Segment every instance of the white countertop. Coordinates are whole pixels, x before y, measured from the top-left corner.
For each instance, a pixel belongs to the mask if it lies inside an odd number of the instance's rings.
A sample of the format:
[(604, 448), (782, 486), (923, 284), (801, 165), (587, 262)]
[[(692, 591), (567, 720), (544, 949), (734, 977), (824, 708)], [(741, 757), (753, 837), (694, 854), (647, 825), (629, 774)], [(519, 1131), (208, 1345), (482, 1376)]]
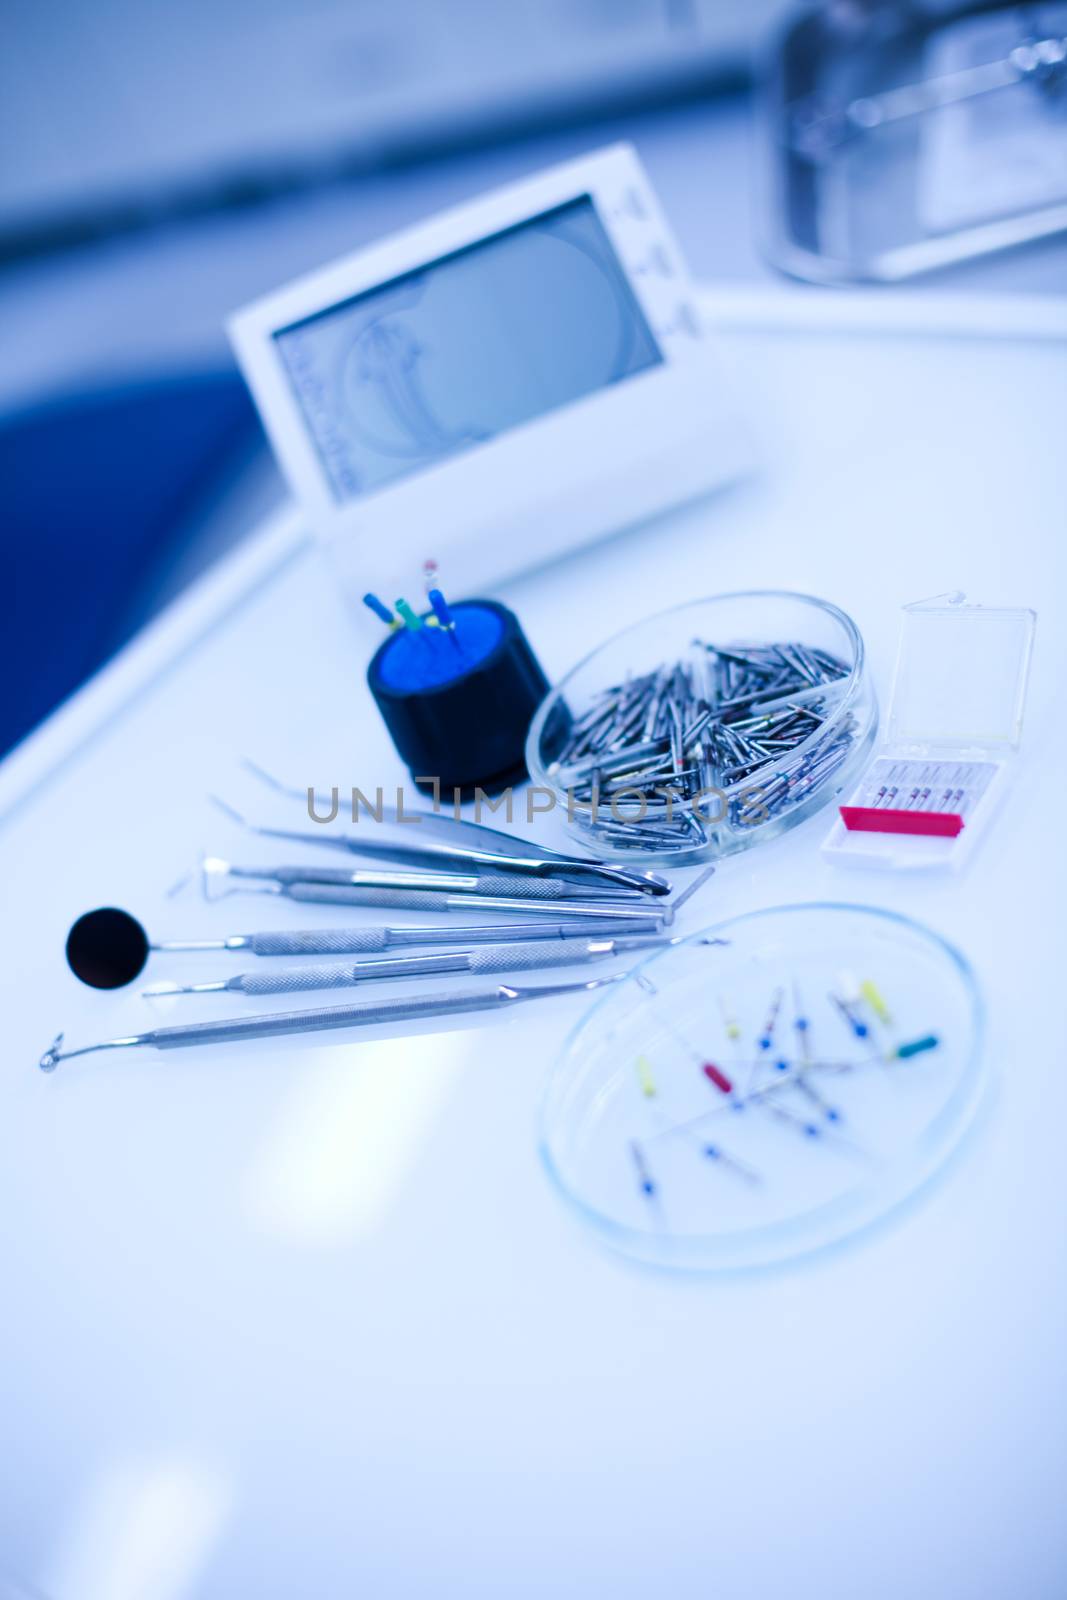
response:
[[(97, 903), (129, 906), (160, 939), (339, 919), (242, 896), (206, 908), (193, 887), (166, 894), (204, 847), (245, 860), (281, 859), (267, 841), (247, 841), (207, 803), (208, 789), (251, 806), (258, 792), (237, 764), (247, 753), (295, 784), (397, 784), (404, 776), (362, 682), (365, 653), (297, 519), (286, 514), (219, 567), (0, 770), (5, 930), (0, 1148), (0, 1415), (4, 1420), (0, 1547), (7, 1565), (51, 1600), (218, 1600), (367, 1595), (772, 1597), (1053, 1596), (1065, 1571), (1063, 1375), (1066, 1074), (1055, 1050), (1063, 866), (1055, 813), (1066, 779), (1058, 716), (1065, 673), (1063, 455), (1067, 373), (1064, 338), (874, 335), (754, 326), (753, 295), (724, 351), (764, 446), (764, 475), (503, 588), (552, 678), (615, 627), (688, 596), (756, 586), (795, 588), (834, 599), (858, 621), (884, 698), (902, 603), (957, 588), (985, 604), (1035, 606), (1039, 619), (1025, 736), (1010, 797), (965, 877), (920, 879), (835, 871), (817, 855), (829, 815), (722, 867), (686, 917), (687, 930), (751, 907), (818, 897), (871, 902), (914, 914), (967, 951), (987, 992), (994, 1095), (980, 1126), (937, 1189), (861, 1243), (784, 1271), (722, 1282), (649, 1273), (606, 1254), (562, 1208), (538, 1164), (535, 1119), (545, 1075), (581, 1005), (567, 1002), (418, 1038), (90, 1057), (46, 1078), (34, 1064), (60, 1026), (72, 1045), (163, 1021), (133, 989), (109, 996), (84, 990), (66, 971), (61, 948), (71, 920)], [(149, 973), (212, 977), (229, 958), (184, 958)]]

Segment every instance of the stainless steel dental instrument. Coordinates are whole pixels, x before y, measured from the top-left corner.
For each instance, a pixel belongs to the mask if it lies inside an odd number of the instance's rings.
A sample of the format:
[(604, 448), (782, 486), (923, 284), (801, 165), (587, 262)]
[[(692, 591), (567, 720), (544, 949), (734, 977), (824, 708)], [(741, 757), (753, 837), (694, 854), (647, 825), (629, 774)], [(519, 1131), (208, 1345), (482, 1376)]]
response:
[[(440, 811), (417, 808), (410, 810), (405, 806), (402, 814), (383, 800), (381, 811), (383, 822), (408, 826), (412, 817), (418, 817), (418, 825), (449, 843), (469, 844), (474, 848), (485, 848), (506, 855), (527, 854), (524, 841), (499, 829)], [(244, 769), (274, 792), (304, 805), (311, 804), (333, 807), (335, 800), (339, 800), (339, 791), (332, 791), (328, 802), (322, 792), (311, 787), (299, 788), (285, 784), (246, 756), (241, 762)], [(545, 846), (538, 846), (538, 854), (556, 860), (583, 859), (565, 856)]]
[[(526, 915), (562, 915), (599, 920), (669, 920), (667, 902), (639, 903), (639, 896), (628, 899), (535, 899), (506, 894), (409, 888), (382, 888), (357, 881), (366, 875), (339, 874), (342, 881), (322, 881), (322, 874), (313, 869), (283, 869), (285, 877), (278, 877), (278, 869), (237, 869), (215, 857), (202, 862), (205, 897), (212, 901), (242, 890), (281, 896), (304, 903), (359, 905), (429, 911), (480, 910)], [(311, 877), (296, 875), (306, 871)], [(237, 888), (229, 882), (236, 878)]]
[[(409, 826), (413, 817), (418, 817), (418, 825), (426, 831), (419, 838), (424, 842), (426, 832), (435, 835), (447, 844), (466, 845), (473, 849), (495, 852), (507, 857), (521, 857), (530, 855), (528, 842), (502, 830), (436, 809), (402, 809), (388, 805), (383, 801), (381, 807), (375, 806), (375, 817), (380, 810), (383, 823)], [(250, 774), (276, 793), (305, 805), (312, 803), (333, 809), (339, 798), (338, 791), (331, 791), (328, 801), (322, 792), (311, 787), (300, 789), (283, 783), (246, 756), (240, 763)], [(539, 843), (536, 852), (538, 856), (559, 864), (562, 876), (563, 864), (575, 863), (580, 868), (594, 859), (565, 854)]]
[(62, 1061), (100, 1051), (144, 1047), (166, 1049), (226, 1043), (334, 1030), (501, 1009), (528, 1001), (590, 991), (628, 978), (625, 971), (577, 982), (521, 988), (502, 984), (488, 991), (464, 989), (437, 995), (380, 999), (315, 1010), (277, 1013), (163, 1027), (66, 1051), (62, 1050), (64, 1035), (59, 1034), (37, 1063), (42, 1071), (51, 1072)]
[(236, 822), (254, 834), (329, 847), (371, 858), (431, 866), (447, 863), (501, 873), (533, 877), (541, 881), (551, 878), (583, 880), (650, 895), (664, 895), (670, 893), (670, 882), (657, 873), (620, 867), (598, 861), (538, 852), (512, 853), (493, 848), (478, 848), (442, 842), (414, 843), (406, 840), (375, 838), (349, 832), (294, 830), (257, 826), (216, 795), (211, 796), (212, 801)]
[(366, 982), (458, 972), (485, 975), (569, 966), (656, 947), (667, 947), (679, 940), (652, 936), (629, 938), (483, 945), (470, 950), (452, 950), (428, 954), (388, 957), (376, 960), (361, 960), (345, 965), (323, 965), (239, 974), (223, 980), (180, 985), (164, 981), (143, 991), (146, 997), (227, 992), (256, 996), (358, 986)]
[[(286, 930), (232, 935), (219, 940), (167, 941), (149, 946), (153, 951), (174, 952), (246, 951), (258, 957), (359, 954), (396, 948), (412, 948), (444, 945), (462, 947), (473, 944), (563, 940), (589, 937), (588, 923), (576, 919), (564, 919), (557, 922), (507, 922), (457, 926), (446, 923), (412, 927), (374, 926), (290, 931)], [(617, 929), (610, 922), (597, 928), (597, 938), (633, 935), (633, 921), (619, 919)]]
[(280, 883), (312, 883), (346, 885), (367, 889), (490, 895), (504, 898), (554, 900), (573, 898), (618, 899), (637, 899), (635, 892), (617, 889), (610, 895), (605, 891), (587, 889), (552, 878), (432, 871), (386, 871), (325, 867), (314, 864), (245, 867), (226, 863), (224, 874), (218, 858), (206, 858), (214, 877), (270, 879)]
[[(560, 940), (568, 937), (589, 938), (590, 923), (577, 918), (540, 922), (519, 921), (456, 926), (447, 922), (413, 927), (368, 926), (241, 933), (214, 939), (150, 941), (142, 924), (125, 910), (101, 907), (78, 918), (68, 935), (66, 956), (73, 974), (92, 988), (113, 989), (129, 984), (142, 973), (150, 953), (202, 953), (218, 951), (245, 951), (258, 957), (364, 954), (398, 948), (449, 946), (462, 948), (477, 944)], [(596, 925), (598, 938), (636, 933), (633, 919), (607, 920)]]

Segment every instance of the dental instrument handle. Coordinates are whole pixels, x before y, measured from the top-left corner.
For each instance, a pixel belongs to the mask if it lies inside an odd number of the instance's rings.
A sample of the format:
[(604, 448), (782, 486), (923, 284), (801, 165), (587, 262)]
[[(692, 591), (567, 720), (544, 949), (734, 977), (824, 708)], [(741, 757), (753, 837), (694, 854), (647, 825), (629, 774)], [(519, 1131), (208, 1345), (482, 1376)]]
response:
[(497, 875), (478, 876), (474, 874), (383, 872), (287, 865), (268, 869), (230, 868), (231, 876), (243, 878), (269, 878), (282, 884), (311, 883), (346, 885), (374, 890), (444, 893), (472, 893), (510, 898), (549, 900), (563, 899), (574, 895), (575, 887), (558, 879)]
[(429, 866), (445, 863), (494, 870), (498, 873), (549, 877), (554, 874), (591, 879), (645, 894), (664, 894), (670, 891), (670, 884), (657, 874), (633, 870), (597, 861), (565, 856), (507, 854), (501, 851), (432, 842), (423, 843), (369, 838), (347, 832), (320, 835), (305, 831), (260, 827), (251, 830), (264, 836), (317, 844), (346, 850), (358, 856)]
[[(362, 983), (415, 976), (421, 977), (456, 971), (486, 975), (561, 967), (602, 959), (620, 953), (615, 941), (610, 940), (491, 945), (468, 951), (462, 950), (386, 958), (341, 965), (323, 965), (239, 974), (218, 984), (192, 985), (180, 992), (236, 992), (251, 996), (304, 992), (330, 988), (354, 987)], [(636, 943), (651, 944), (659, 941), (651, 939)]]
[(519, 1002), (592, 990), (621, 980), (629, 975), (622, 972), (577, 982), (537, 986), (526, 990), (503, 984), (492, 990), (457, 990), (438, 995), (375, 1000), (316, 1010), (277, 1013), (171, 1026), (63, 1052), (61, 1034), (38, 1063), (42, 1071), (51, 1072), (60, 1061), (103, 1050), (149, 1046), (163, 1050), (351, 1028), (500, 1009)]
[(488, 946), (471, 952), (468, 958), (468, 968), (472, 974), (484, 976), (516, 971), (543, 969), (599, 960), (620, 954), (613, 940), (585, 942), (577, 947), (561, 943), (553, 946), (539, 945)]
[(154, 1030), (143, 1038), (159, 1049), (324, 1031), (497, 1009), (522, 1001), (585, 990), (627, 975), (619, 973), (611, 979), (602, 978), (569, 984), (551, 985), (525, 990), (502, 984), (491, 990), (454, 990), (436, 995), (383, 998), (313, 1011), (299, 1011), (177, 1025)]
[(431, 996), (383, 998), (317, 1010), (287, 1012), (178, 1025), (157, 1029), (144, 1036), (146, 1042), (160, 1049), (166, 1049), (332, 1030), (355, 1026), (367, 1026), (394, 1021), (409, 1021), (449, 1014), (458, 1014), (498, 1008), (511, 1003), (512, 996), (503, 984), (494, 990), (458, 990)]
[(259, 957), (330, 954), (355, 954), (386, 949), (391, 943), (391, 930), (385, 927), (262, 932), (249, 936), (248, 948)]
[(546, 857), (509, 855), (499, 852), (438, 844), (413, 845), (366, 839), (346, 834), (322, 842), (336, 843), (356, 855), (424, 864), (450, 862), (458, 867), (469, 866), (502, 874), (548, 878), (554, 874), (559, 877), (589, 879), (644, 894), (665, 895), (670, 889), (669, 882), (656, 874), (640, 872), (592, 860), (586, 861), (576, 857)]
[(408, 891), (359, 888), (349, 884), (325, 884), (300, 882), (281, 886), (280, 893), (298, 902), (373, 906), (426, 911), (502, 911), (527, 915), (565, 915), (594, 921), (605, 920), (629, 921), (633, 925), (666, 919), (668, 909), (637, 904), (524, 900), (473, 894), (450, 894), (428, 891)]
[[(229, 979), (220, 987), (250, 996), (259, 996), (357, 986), (366, 980), (429, 975), (444, 971), (470, 971), (466, 953), (446, 954), (428, 957), (412, 957), (335, 966), (315, 966), (271, 972), (244, 973)], [(374, 973), (375, 966), (383, 970)]]
[[(397, 927), (378, 926), (361, 928), (266, 932), (241, 936), (225, 942), (225, 949), (247, 949), (259, 957), (359, 954), (401, 947), (446, 945), (462, 948), (467, 945), (499, 942), (563, 939), (569, 937), (589, 937), (588, 921), (562, 920), (551, 923), (521, 922), (456, 926), (445, 923), (429, 926)], [(597, 925), (597, 937), (634, 933), (632, 918)], [(220, 948), (224, 943), (220, 940), (212, 948)]]

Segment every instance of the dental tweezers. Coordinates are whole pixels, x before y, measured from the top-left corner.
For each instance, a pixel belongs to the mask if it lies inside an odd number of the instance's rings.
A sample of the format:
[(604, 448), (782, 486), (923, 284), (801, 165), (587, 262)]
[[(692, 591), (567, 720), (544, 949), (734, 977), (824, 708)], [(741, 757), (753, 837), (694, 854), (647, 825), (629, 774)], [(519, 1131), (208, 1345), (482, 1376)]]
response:
[[(672, 885), (658, 874), (560, 853), (544, 847), (532, 854), (521, 839), (485, 825), (428, 812), (398, 813), (396, 809), (382, 805), (374, 816), (391, 822), (423, 825), (444, 835), (447, 842), (414, 842), (410, 840), (374, 840), (349, 832), (318, 833), (258, 827), (220, 797), (211, 795), (213, 802), (241, 826), (259, 835), (314, 843), (372, 857), (417, 863), (451, 861), (459, 865), (490, 867), (494, 870), (525, 874), (596, 879), (647, 894), (658, 895), (669, 893)], [(289, 789), (252, 761), (244, 761), (246, 768), (275, 791), (300, 800), (315, 792)], [(484, 840), (480, 847), (460, 843), (465, 837)]]
[(639, 871), (575, 857), (514, 854), (450, 844), (430, 842), (419, 844), (392, 839), (369, 838), (348, 832), (316, 832), (257, 826), (216, 795), (210, 797), (216, 805), (243, 827), (256, 835), (328, 847), (371, 858), (439, 868), (444, 863), (541, 880), (548, 878), (590, 880), (634, 892), (659, 896), (670, 892), (670, 882), (656, 873)]

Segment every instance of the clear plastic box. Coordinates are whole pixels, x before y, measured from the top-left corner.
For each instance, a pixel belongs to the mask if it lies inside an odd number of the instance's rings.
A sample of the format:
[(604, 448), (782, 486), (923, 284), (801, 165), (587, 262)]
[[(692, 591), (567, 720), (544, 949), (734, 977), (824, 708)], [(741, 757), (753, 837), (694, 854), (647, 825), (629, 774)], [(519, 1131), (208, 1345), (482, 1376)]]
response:
[(1003, 794), (1021, 735), (1036, 616), (1032, 609), (992, 609), (966, 604), (961, 594), (905, 606), (893, 687), (885, 724), (886, 738), (858, 786), (840, 806), (840, 814), (821, 849), (826, 858), (844, 865), (900, 869), (959, 868), (968, 859)]

